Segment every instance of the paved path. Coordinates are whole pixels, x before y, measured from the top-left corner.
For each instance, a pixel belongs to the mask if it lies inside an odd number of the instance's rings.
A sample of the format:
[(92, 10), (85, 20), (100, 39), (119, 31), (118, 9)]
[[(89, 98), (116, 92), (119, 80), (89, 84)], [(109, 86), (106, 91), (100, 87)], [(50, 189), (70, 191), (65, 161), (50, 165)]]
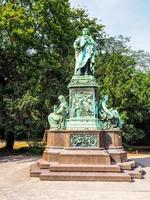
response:
[(134, 158), (137, 162), (143, 166), (146, 172), (145, 179), (140, 180), (136, 180), (136, 181), (132, 183), (108, 182), (49, 182), (42, 182), (37, 178), (33, 178), (29, 177), (29, 167), (38, 157), (18, 156), (10, 156), (6, 157), (0, 157), (0, 200), (150, 200), (150, 155), (143, 158)]

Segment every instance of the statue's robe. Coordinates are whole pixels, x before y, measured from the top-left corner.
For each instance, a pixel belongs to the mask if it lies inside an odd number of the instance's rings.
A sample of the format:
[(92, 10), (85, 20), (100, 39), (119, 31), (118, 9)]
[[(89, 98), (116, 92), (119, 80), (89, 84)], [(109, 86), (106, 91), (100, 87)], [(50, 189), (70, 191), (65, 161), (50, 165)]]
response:
[(87, 36), (82, 36), (78, 38), (77, 38), (74, 43), (75, 53), (76, 64), (75, 65), (75, 75), (80, 75), (79, 73), (79, 69), (84, 68), (87, 63), (89, 60), (90, 64), (90, 69), (93, 75), (94, 73), (95, 56), (96, 50), (96, 42), (91, 38), (93, 37)]
[(50, 115), (48, 117), (48, 121), (51, 129), (54, 128), (59, 129), (60, 127), (61, 129), (64, 124), (61, 123), (65, 123), (62, 121), (65, 120), (66, 115), (68, 111), (67, 109), (68, 109), (66, 102), (63, 103), (61, 103), (55, 111), (56, 112), (50, 113)]

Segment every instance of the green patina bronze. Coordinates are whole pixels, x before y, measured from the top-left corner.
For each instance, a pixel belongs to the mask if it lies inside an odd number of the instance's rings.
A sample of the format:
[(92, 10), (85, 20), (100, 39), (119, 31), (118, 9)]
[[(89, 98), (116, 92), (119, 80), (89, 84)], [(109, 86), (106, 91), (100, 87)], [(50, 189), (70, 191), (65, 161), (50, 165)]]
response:
[(73, 135), (73, 133), (70, 137), (70, 146), (73, 147), (97, 147), (97, 135), (89, 134), (77, 134)]
[(100, 99), (99, 108), (99, 115), (100, 119), (103, 123), (104, 125), (104, 129), (118, 128), (122, 128), (123, 122), (121, 119), (119, 114), (117, 110), (115, 110), (112, 108), (109, 109), (108, 106), (108, 95), (105, 95), (102, 99), (101, 101)]
[(66, 101), (64, 96), (62, 95), (61, 94), (58, 98), (58, 99), (60, 102), (61, 103), (57, 106), (56, 104), (54, 107), (53, 112), (49, 114), (48, 119), (49, 125), (51, 130), (52, 129), (62, 129), (60, 128), (65, 129), (66, 127), (66, 119), (68, 111), (68, 105)]
[(101, 122), (98, 118), (98, 109), (96, 109), (97, 104), (98, 100), (98, 85), (97, 85), (95, 77), (91, 75), (84, 75), (82, 76), (73, 76), (71, 81), (69, 85), (68, 84), (69, 94), (69, 119), (67, 119), (67, 129), (78, 129), (82, 128), (87, 129), (101, 129), (103, 128), (103, 124)]
[[(121, 119), (117, 110), (111, 109), (108, 108), (108, 97), (106, 94), (103, 98), (99, 99), (98, 94), (98, 85), (94, 76), (94, 69), (96, 49), (96, 43), (89, 34), (89, 30), (85, 27), (82, 31), (83, 35), (77, 38), (74, 43), (75, 53), (75, 61), (76, 59), (74, 76), (72, 78), (68, 86), (69, 92), (69, 107), (63, 95), (59, 95), (60, 106), (54, 106), (54, 112), (50, 113), (48, 117), (48, 121), (49, 123), (50, 129), (68, 129), (68, 130), (72, 129), (76, 130), (80, 129), (89, 130), (98, 130), (118, 129), (122, 128), (122, 123)], [(82, 136), (72, 136), (73, 138), (71, 139), (73, 146), (78, 137), (80, 141), (89, 141), (93, 137), (89, 135), (84, 137)], [(81, 142), (81, 147), (84, 143)]]
[(75, 58), (76, 62), (75, 66), (75, 70), (74, 74), (77, 75), (94, 75), (95, 70), (94, 67), (95, 61), (96, 47), (96, 43), (89, 34), (89, 30), (88, 28), (84, 28), (82, 31), (82, 36), (78, 37), (75, 41), (73, 47), (74, 45), (75, 53)]

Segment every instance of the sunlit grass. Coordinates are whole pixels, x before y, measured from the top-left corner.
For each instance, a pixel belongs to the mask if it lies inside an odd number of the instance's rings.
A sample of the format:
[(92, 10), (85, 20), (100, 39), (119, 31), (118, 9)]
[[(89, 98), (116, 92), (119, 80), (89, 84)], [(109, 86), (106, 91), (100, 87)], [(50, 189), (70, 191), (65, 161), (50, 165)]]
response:
[[(30, 147), (28, 146), (32, 144), (35, 142), (29, 141), (31, 142), (25, 141), (15, 141), (13, 149), (16, 150), (21, 149), (19, 148), (23, 148)], [(0, 148), (6, 147), (5, 146), (5, 142), (2, 143), (0, 140)], [(36, 143), (40, 143), (42, 142), (38, 142)]]
[(26, 147), (29, 147), (29, 144), (25, 141), (19, 142), (21, 141), (18, 142), (17, 140), (14, 144), (14, 148), (15, 150)]
[(5, 146), (5, 142), (1, 142), (0, 140), (0, 148), (3, 148)]

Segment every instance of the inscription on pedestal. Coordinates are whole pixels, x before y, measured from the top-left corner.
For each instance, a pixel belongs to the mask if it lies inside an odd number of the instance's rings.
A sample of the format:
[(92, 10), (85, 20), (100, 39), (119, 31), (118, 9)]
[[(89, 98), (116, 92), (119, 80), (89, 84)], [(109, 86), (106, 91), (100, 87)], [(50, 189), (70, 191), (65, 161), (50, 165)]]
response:
[(85, 134), (71, 134), (70, 137), (70, 146), (73, 147), (97, 147), (97, 135)]

